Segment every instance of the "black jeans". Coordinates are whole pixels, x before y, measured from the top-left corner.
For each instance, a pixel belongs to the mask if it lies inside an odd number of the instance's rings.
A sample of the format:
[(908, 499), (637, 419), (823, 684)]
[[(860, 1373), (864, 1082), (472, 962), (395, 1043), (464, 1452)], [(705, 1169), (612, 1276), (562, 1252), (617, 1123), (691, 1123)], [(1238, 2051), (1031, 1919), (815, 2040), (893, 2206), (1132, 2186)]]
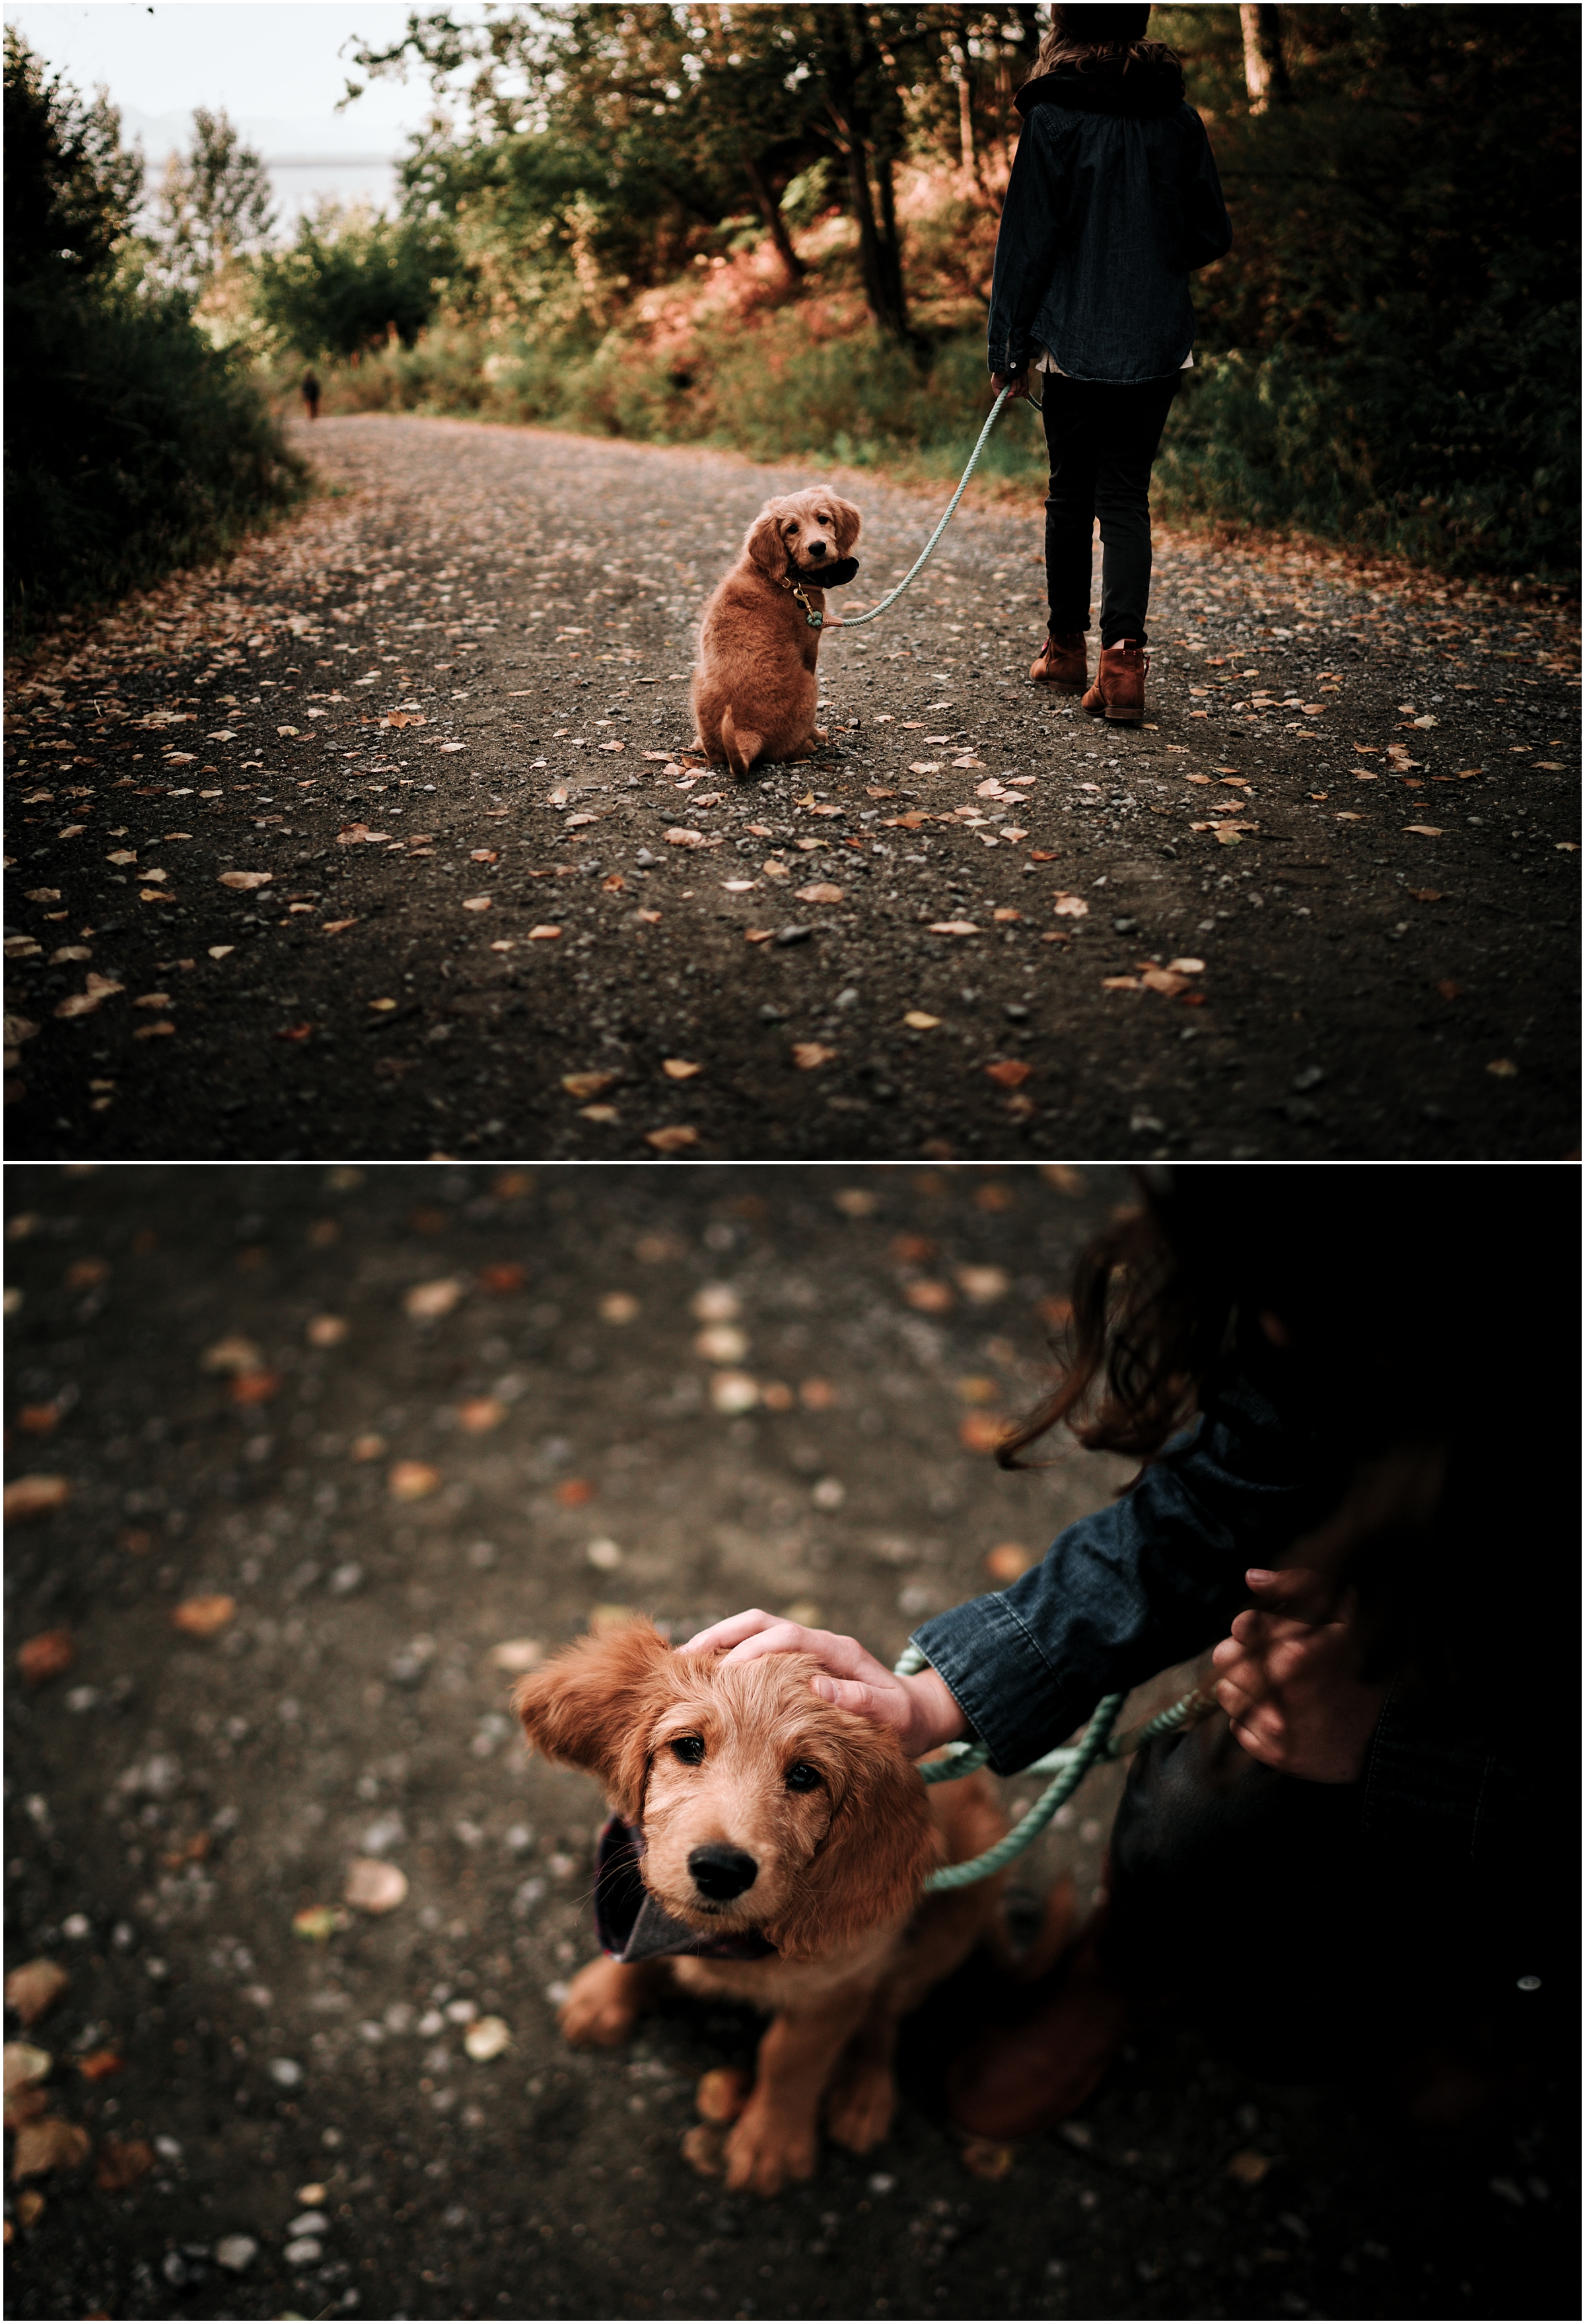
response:
[[(1363, 1784), (1312, 1784), (1276, 1773), (1242, 1753), (1221, 1714), (1187, 1731), (1163, 1738), (1136, 1754), (1110, 1839), (1110, 1910), (1104, 1946), (1111, 1969), (1138, 1998), (1186, 2007), (1216, 2046), (1257, 2075), (1277, 2081), (1322, 2081), (1404, 2056), (1450, 2024), (1478, 2024), (1499, 2053), (1522, 2056), (1555, 2034), (1555, 1997), (1571, 1980), (1553, 1975), (1557, 1928), (1568, 1932), (1570, 1908), (1552, 1906), (1534, 1878), (1537, 1850), (1522, 1840), (1500, 1872), (1389, 1859), (1366, 1843), (1361, 1831)], [(1545, 1968), (1544, 1994), (1520, 1989), (1519, 1976)]]
[(1152, 465), (1182, 374), (1123, 386), (1042, 374), (1043, 419), (1050, 470), (1045, 547), (1051, 635), (1055, 637), (1089, 630), (1092, 524), (1099, 517), (1102, 547), (1101, 646), (1125, 639), (1145, 642), (1151, 567), (1148, 487)]

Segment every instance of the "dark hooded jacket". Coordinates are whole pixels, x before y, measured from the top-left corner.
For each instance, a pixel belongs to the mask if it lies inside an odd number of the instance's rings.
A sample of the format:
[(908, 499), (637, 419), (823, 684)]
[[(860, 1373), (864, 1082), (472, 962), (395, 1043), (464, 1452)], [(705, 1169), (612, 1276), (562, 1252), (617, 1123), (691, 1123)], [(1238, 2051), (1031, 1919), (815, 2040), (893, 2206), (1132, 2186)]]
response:
[(1025, 122), (1011, 175), (997, 244), (988, 339), (990, 370), (1012, 374), (1046, 348), (1062, 371), (1078, 379), (1127, 384), (1179, 371), (1193, 348), (1195, 326), (1187, 275), (1229, 252), (1232, 232), (1203, 124), (1184, 99), (1181, 73), (1174, 62), (1115, 57), (1038, 78), (1019, 90), (1016, 102)]

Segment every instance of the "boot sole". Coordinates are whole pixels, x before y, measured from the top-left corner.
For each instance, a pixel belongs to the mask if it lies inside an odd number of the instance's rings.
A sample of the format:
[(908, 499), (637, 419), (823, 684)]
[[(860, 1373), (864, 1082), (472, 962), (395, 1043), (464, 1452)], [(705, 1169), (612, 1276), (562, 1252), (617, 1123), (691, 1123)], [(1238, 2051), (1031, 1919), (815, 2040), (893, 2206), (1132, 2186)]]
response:
[(1086, 705), (1086, 715), (1093, 718), (1102, 718), (1110, 723), (1141, 725), (1144, 722), (1142, 709), (1137, 712), (1126, 711), (1117, 711), (1104, 706), (1092, 710)]
[(1088, 680), (1066, 680), (1046, 678), (1033, 678), (1029, 682), (1041, 686), (1065, 696), (1081, 696), (1086, 689)]

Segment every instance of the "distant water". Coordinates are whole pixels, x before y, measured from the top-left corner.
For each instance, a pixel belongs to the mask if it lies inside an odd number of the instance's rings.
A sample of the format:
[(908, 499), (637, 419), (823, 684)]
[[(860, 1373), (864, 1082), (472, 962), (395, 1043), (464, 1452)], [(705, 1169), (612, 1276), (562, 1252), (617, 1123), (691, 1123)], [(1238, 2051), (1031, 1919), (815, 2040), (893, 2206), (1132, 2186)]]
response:
[(346, 205), (364, 201), (379, 209), (394, 210), (398, 194), (397, 165), (390, 160), (349, 161), (331, 158), (275, 159), (265, 155), (265, 162), (279, 212), (278, 232), (290, 236), (298, 217), (327, 197)]

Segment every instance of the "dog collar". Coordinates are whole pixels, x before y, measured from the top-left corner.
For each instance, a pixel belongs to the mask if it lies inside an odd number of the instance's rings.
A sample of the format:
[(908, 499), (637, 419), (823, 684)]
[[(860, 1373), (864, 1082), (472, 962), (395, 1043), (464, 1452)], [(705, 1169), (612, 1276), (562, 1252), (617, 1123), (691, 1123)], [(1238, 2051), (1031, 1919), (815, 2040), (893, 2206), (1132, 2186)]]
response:
[(731, 1960), (761, 1960), (776, 1953), (778, 1948), (757, 1931), (738, 1932), (714, 1937), (668, 1913), (645, 1886), (639, 1868), (645, 1846), (641, 1827), (629, 1824), (613, 1812), (602, 1830), (596, 1849), (594, 1893), (596, 1934), (605, 1954), (629, 1965), (653, 1959), (684, 1956)]
[(788, 576), (784, 576), (781, 585), (803, 605), (806, 625), (817, 631), (824, 627), (824, 614), (811, 606), (804, 586)]

